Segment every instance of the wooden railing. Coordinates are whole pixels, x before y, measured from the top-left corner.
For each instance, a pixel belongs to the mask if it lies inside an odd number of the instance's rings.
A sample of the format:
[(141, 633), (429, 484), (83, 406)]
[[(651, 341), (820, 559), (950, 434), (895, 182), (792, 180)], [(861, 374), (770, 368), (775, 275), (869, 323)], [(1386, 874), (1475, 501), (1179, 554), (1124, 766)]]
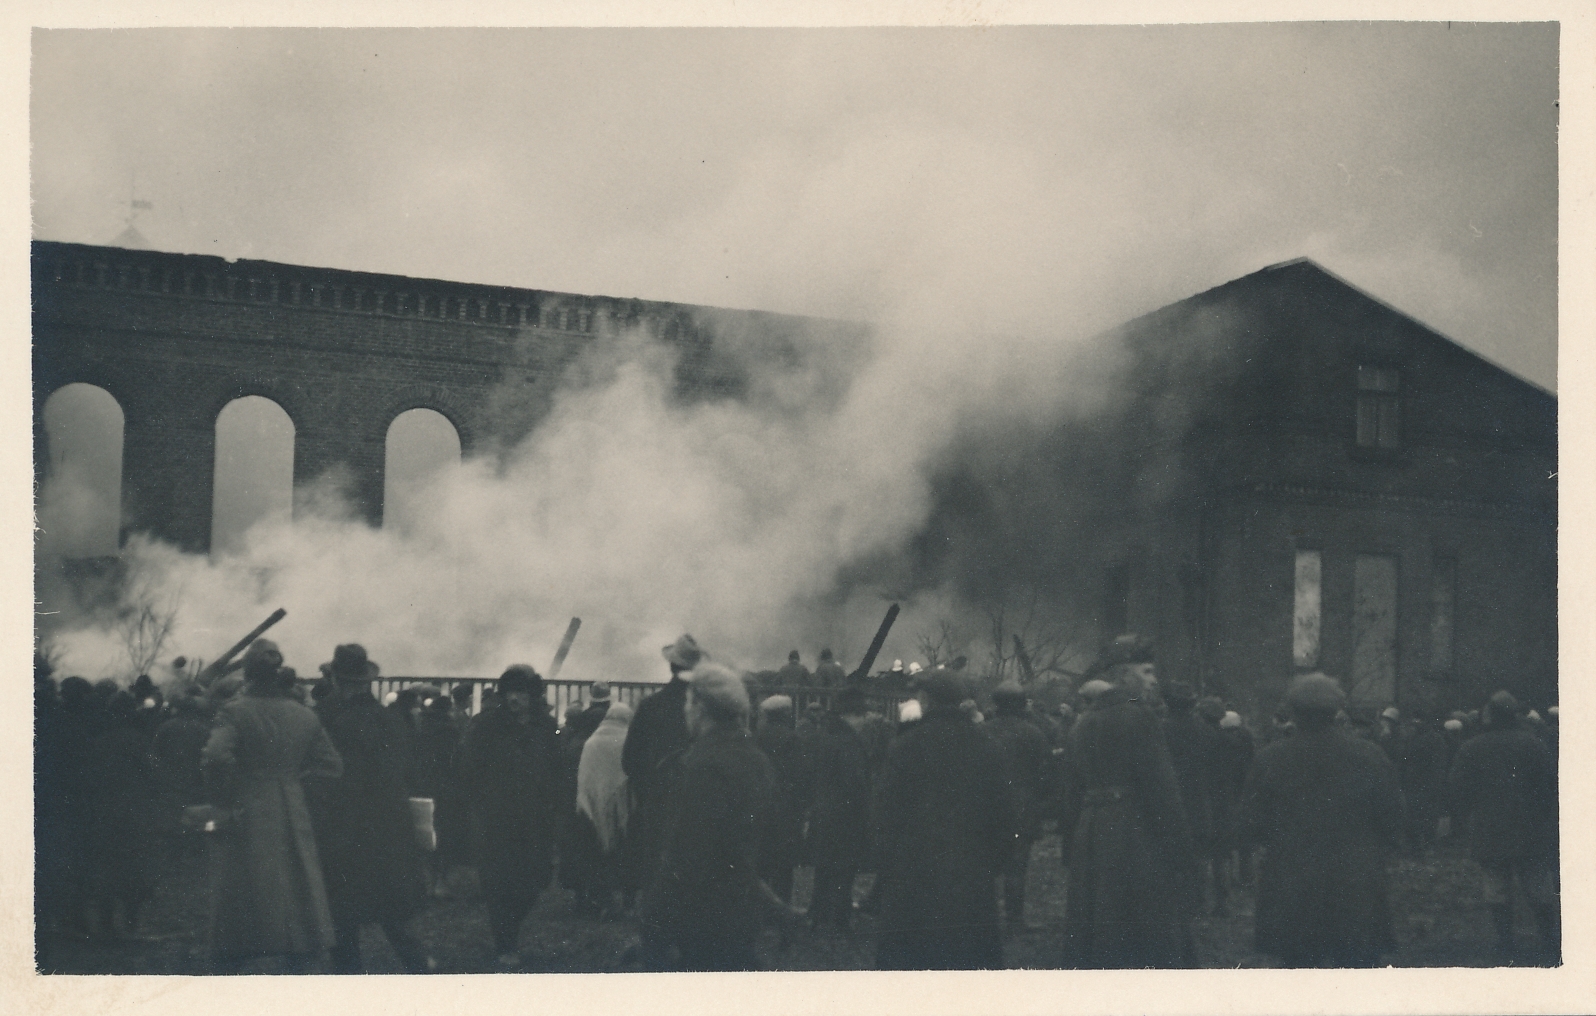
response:
[[(410, 687), (433, 687), (451, 695), (457, 686), (469, 686), (472, 692), (470, 711), (474, 715), (482, 709), (482, 691), (497, 684), (497, 678), (465, 677), (417, 677), (395, 676), (380, 678), (372, 682), (372, 693), (381, 701), (390, 693)], [(557, 722), (563, 723), (566, 710), (573, 705), (587, 706), (591, 702), (589, 692), (592, 682), (572, 680), (545, 681), (545, 697)], [(813, 704), (829, 710), (832, 698), (842, 689), (801, 686), (761, 686), (758, 695), (760, 699), (776, 694), (785, 695), (792, 699), (797, 713), (801, 715)], [(640, 700), (664, 686), (660, 682), (607, 682), (611, 690), (611, 701), (624, 702), (635, 708)], [(896, 722), (898, 706), (911, 695), (906, 691), (866, 690), (866, 700), (871, 710)]]

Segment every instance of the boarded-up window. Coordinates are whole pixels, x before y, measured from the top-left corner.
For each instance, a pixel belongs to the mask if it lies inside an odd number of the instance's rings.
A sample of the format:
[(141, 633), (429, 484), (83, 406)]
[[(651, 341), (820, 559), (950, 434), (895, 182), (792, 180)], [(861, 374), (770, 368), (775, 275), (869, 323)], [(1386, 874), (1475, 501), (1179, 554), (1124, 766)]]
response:
[(1399, 447), (1400, 433), (1399, 372), (1395, 369), (1359, 366), (1357, 377), (1356, 443), (1360, 447), (1392, 449)]
[(1440, 674), (1449, 674), (1453, 668), (1453, 643), (1455, 616), (1457, 566), (1456, 558), (1449, 556), (1437, 556), (1432, 564), (1431, 592), (1431, 670)]
[(1360, 555), (1356, 558), (1354, 578), (1354, 643), (1351, 700), (1361, 703), (1390, 703), (1395, 699), (1397, 608), (1397, 563), (1395, 557), (1384, 555)]
[(1305, 668), (1317, 666), (1319, 661), (1321, 638), (1321, 580), (1322, 560), (1320, 552), (1304, 550), (1296, 553), (1293, 640), (1293, 660), (1296, 667)]

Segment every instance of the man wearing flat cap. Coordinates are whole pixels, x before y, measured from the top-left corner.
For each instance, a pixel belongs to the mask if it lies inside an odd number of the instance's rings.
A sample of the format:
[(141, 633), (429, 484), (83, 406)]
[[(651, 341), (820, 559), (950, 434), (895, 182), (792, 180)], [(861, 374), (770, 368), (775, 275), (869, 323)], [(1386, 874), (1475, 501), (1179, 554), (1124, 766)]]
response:
[(1468, 828), (1471, 854), (1484, 875), (1484, 898), (1490, 909), (1499, 951), (1510, 956), (1515, 950), (1513, 923), (1515, 882), (1528, 903), (1536, 924), (1543, 961), (1557, 962), (1560, 956), (1560, 909), (1557, 884), (1558, 814), (1556, 774), (1550, 751), (1520, 721), (1521, 706), (1513, 695), (1504, 690), (1494, 693), (1481, 713), (1482, 732), (1459, 746), (1449, 774), (1454, 821)]
[(1003, 756), (1005, 777), (1018, 819), (1017, 834), (1012, 844), (1003, 875), (1004, 927), (1011, 933), (1024, 929), (1025, 884), (1032, 847), (1039, 834), (1043, 802), (1050, 792), (1049, 779), (1052, 756), (1046, 736), (1028, 713), (1028, 697), (1019, 682), (1008, 680), (992, 691), (994, 714), (981, 728), (998, 746)]
[(992, 969), (1004, 965), (995, 884), (1007, 861), (1017, 824), (999, 750), (959, 706), (970, 694), (961, 675), (941, 668), (924, 675), (918, 691), (924, 719), (892, 742), (878, 795), (877, 824), (879, 935), (876, 960), (878, 969)]
[(814, 889), (809, 914), (815, 929), (828, 926), (843, 933), (851, 930), (853, 887), (857, 874), (869, 865), (871, 777), (868, 745), (862, 733), (867, 715), (866, 696), (860, 688), (845, 688), (832, 698), (832, 710), (823, 717), (807, 743), (814, 774), (814, 789), (807, 852), (815, 870)]
[(1243, 793), (1241, 831), (1244, 843), (1266, 847), (1258, 878), (1255, 924), (1255, 949), (1275, 956), (1287, 967), (1371, 967), (1394, 945), (1386, 875), (1386, 860), (1401, 840), (1403, 804), (1395, 768), (1377, 744), (1338, 729), (1334, 720), (1347, 701), (1339, 682), (1320, 672), (1296, 678), (1285, 697), (1296, 727), (1296, 735), (1272, 743), (1259, 752)]
[(812, 764), (805, 744), (796, 733), (793, 700), (785, 695), (773, 695), (760, 702), (756, 742), (771, 764), (775, 781), (775, 791), (760, 849), (760, 875), (783, 901), (791, 902), (795, 868), (799, 865), (802, 851), (804, 817), (808, 812), (814, 784)]
[(543, 679), (530, 665), (518, 664), (507, 668), (497, 681), (499, 704), (473, 718), (462, 747), (461, 776), (469, 796), (473, 845), (499, 965), (512, 970), (522, 962), (518, 947), (520, 926), (552, 879), (552, 851), (555, 837), (558, 784), (555, 723), (547, 711)]
[(660, 864), (645, 901), (645, 924), (653, 929), (658, 964), (670, 969), (697, 971), (753, 970), (757, 966), (754, 946), (768, 912), (792, 922), (797, 915), (758, 875), (758, 850), (774, 791), (772, 768), (747, 730), (750, 704), (742, 677), (723, 666), (705, 661), (691, 672), (685, 714), (693, 743), (680, 758)]
[[(670, 804), (669, 799), (677, 759), (690, 742), (686, 719), (687, 683), (685, 675), (709, 656), (690, 634), (684, 634), (673, 643), (662, 648), (662, 655), (671, 669), (669, 682), (639, 703), (622, 748), (621, 765), (632, 789), (635, 808), (631, 816), (625, 850), (630, 854), (630, 883), (646, 888), (655, 881)], [(644, 941), (645, 950), (652, 950), (653, 943)]]
[(1066, 781), (1060, 828), (1070, 865), (1063, 947), (1065, 965), (1075, 968), (1100, 969), (1168, 968), (1190, 966), (1194, 960), (1189, 925), (1189, 886), (1197, 880), (1190, 834), (1171, 757), (1151, 699), (1158, 698), (1151, 641), (1130, 634), (1113, 640), (1092, 669), (1093, 678), (1107, 683), (1066, 740)]

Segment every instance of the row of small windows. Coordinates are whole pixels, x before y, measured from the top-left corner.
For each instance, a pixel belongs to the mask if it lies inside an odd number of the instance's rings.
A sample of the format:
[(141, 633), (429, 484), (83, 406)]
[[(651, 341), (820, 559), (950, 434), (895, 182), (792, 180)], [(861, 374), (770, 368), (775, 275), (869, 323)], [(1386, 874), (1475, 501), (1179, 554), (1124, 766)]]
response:
[[(120, 546), (123, 414), (114, 396), (95, 386), (77, 382), (53, 392), (41, 411), (49, 455), (39, 509), (42, 549), (68, 559), (116, 555)], [(243, 550), (249, 529), (265, 520), (292, 516), (295, 429), (286, 412), (275, 402), (257, 395), (232, 400), (218, 415), (215, 426), (211, 547), (216, 554)], [(438, 505), (438, 471), (461, 463), (461, 447), (457, 432), (449, 420), (431, 409), (413, 409), (397, 415), (387, 430), (384, 466), (383, 525), (403, 531), (418, 526)]]
[(174, 269), (66, 261), (56, 267), (55, 280), (72, 284), (291, 305), (483, 322), (493, 324), (520, 325), (589, 333), (595, 328), (596, 314), (591, 308), (524, 306), (487, 299), (450, 297), (311, 282), (219, 276)]

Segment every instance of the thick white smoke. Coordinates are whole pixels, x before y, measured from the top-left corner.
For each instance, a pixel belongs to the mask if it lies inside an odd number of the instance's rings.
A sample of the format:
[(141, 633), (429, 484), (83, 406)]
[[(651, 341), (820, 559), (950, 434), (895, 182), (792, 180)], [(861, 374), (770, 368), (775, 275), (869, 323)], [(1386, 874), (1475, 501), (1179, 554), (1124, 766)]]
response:
[[(667, 347), (632, 333), (578, 365), (579, 380), (561, 390), (547, 419), (503, 458), (481, 457), (436, 475), (425, 511), (402, 533), (353, 522), (329, 493), (301, 498), (299, 516), (290, 524), (266, 522), (251, 530), (244, 552), (205, 559), (138, 536), (123, 550), (131, 586), (156, 603), (178, 605), (177, 622), (163, 656), (212, 657), (279, 605), (290, 614), (273, 632), (291, 665), (311, 673), (339, 641), (360, 641), (391, 675), (492, 675), (512, 660), (547, 665), (568, 616), (582, 616), (585, 625), (564, 673), (575, 678), (637, 680), (660, 676), (658, 648), (686, 629), (719, 656), (751, 668), (776, 665), (796, 645), (810, 658), (831, 643), (850, 662), (862, 652), (886, 603), (866, 589), (850, 602), (836, 602), (837, 573), (858, 560), (892, 556), (923, 522), (927, 507), (925, 459), (945, 442), (964, 407), (945, 393), (906, 399), (894, 379), (918, 359), (912, 343), (880, 342), (840, 401), (813, 390), (819, 382), (806, 370), (768, 369), (751, 398), (682, 404), (671, 395), (673, 365)], [(94, 625), (58, 635), (62, 671), (89, 675), (126, 674), (127, 656), (115, 626)], [(918, 630), (905, 617), (887, 651), (909, 656)], [(971, 397), (982, 396), (980, 376), (965, 369)]]
[[(662, 677), (658, 647), (689, 630), (717, 656), (750, 669), (777, 666), (794, 647), (810, 662), (828, 644), (851, 666), (864, 651), (889, 599), (906, 589), (893, 565), (932, 511), (928, 480), (939, 454), (974, 424), (992, 438), (1070, 413), (1092, 414), (1114, 399), (1118, 350), (1083, 338), (1193, 289), (1189, 242), (1170, 244), (1168, 207), (1146, 201), (1146, 189), (1086, 176), (1060, 191), (1033, 154), (981, 149), (929, 131), (846, 149), (778, 195), (770, 188), (798, 170), (777, 160), (689, 232), (688, 250), (717, 234), (748, 248), (749, 202), (787, 201), (789, 220), (781, 245), (759, 247), (731, 304), (781, 308), (786, 294), (821, 287), (872, 321), (863, 350), (821, 344), (791, 362), (755, 363), (749, 397), (683, 404), (671, 397), (672, 362), (664, 346), (632, 334), (580, 363), (545, 418), (516, 447), (440, 475), (435, 511), (402, 534), (351, 522), (332, 495), (300, 492), (293, 524), (257, 527), (240, 555), (209, 561), (134, 537), (122, 556), (160, 594), (182, 602), (172, 640), (164, 654), (211, 658), (280, 605), (290, 614), (273, 632), (291, 665), (310, 673), (341, 642), (360, 641), (389, 675), (492, 675), (514, 660), (545, 667), (570, 616), (585, 622), (564, 676), (624, 680)], [(881, 659), (916, 658), (919, 638), (956, 608), (948, 591), (934, 590), (906, 604)], [(92, 628), (58, 635), (62, 672), (93, 676), (125, 668), (112, 633)], [(914, 175), (918, 202), (898, 193), (894, 181), (864, 174), (882, 144)], [(1189, 191), (1176, 196), (1191, 230), (1215, 227), (1232, 209), (1196, 203)], [(1222, 261), (1255, 269), (1267, 255), (1233, 251)]]

